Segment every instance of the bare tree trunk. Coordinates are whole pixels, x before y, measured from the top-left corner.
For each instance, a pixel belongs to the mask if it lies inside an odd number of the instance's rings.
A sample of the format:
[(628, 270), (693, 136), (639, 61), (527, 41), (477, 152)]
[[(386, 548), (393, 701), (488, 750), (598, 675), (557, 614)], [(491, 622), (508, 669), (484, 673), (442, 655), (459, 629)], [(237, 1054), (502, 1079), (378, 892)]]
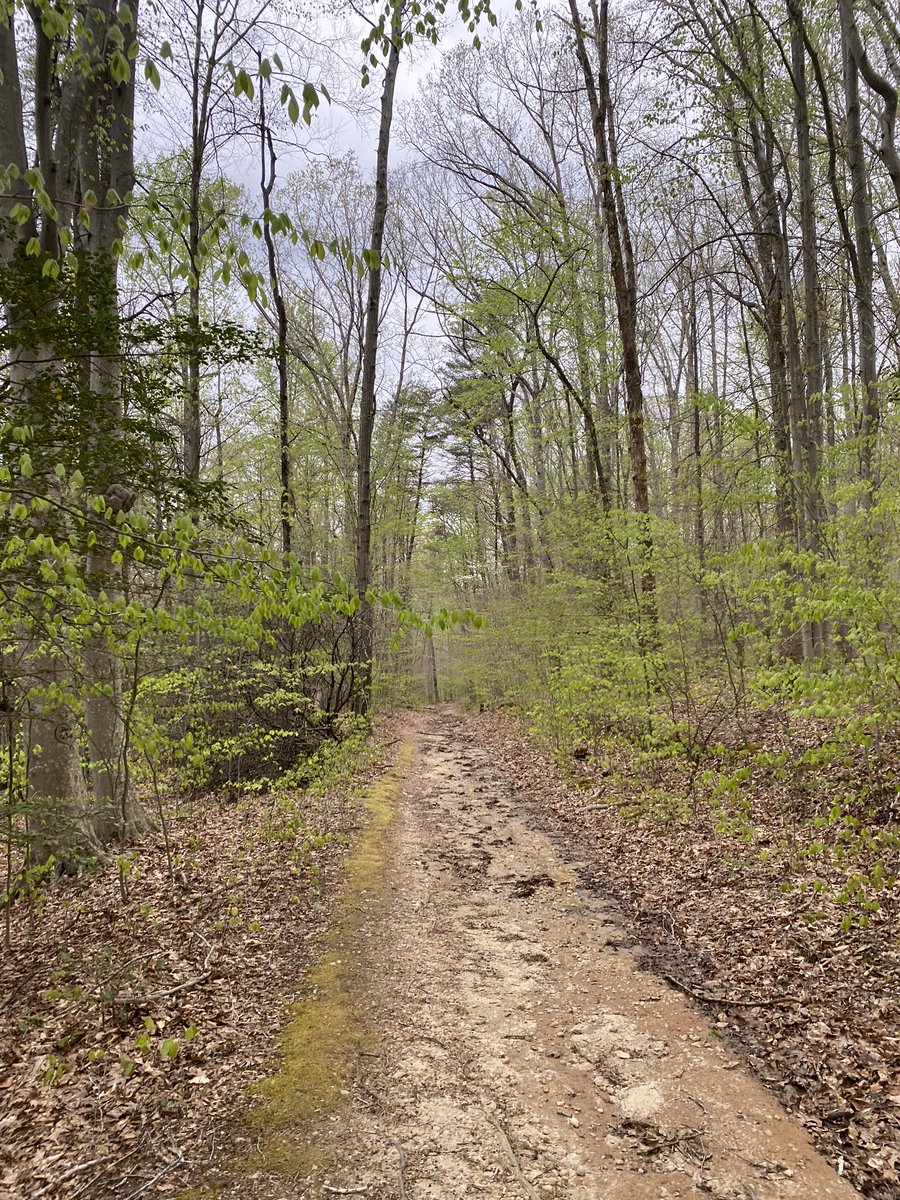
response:
[[(795, 531), (795, 504), (790, 433), (790, 389), (784, 326), (784, 287), (786, 275), (783, 232), (779, 215), (778, 195), (772, 170), (773, 141), (770, 128), (760, 129), (756, 116), (751, 118), (753, 160), (756, 176), (752, 179), (736, 115), (731, 111), (730, 115), (732, 153), (754, 232), (767, 365), (771, 395), (771, 419), (775, 474), (775, 533), (785, 545), (794, 540)], [(752, 358), (748, 352), (748, 369), (752, 370)]]
[[(842, 35), (857, 70), (863, 77), (869, 89), (881, 98), (881, 108), (879, 115), (880, 140), (876, 149), (888, 173), (894, 188), (898, 205), (900, 205), (900, 155), (896, 142), (898, 107), (898, 90), (887, 77), (878, 72), (869, 58), (858, 27), (852, 0), (840, 0)], [(892, 36), (900, 45), (900, 28), (890, 21)], [(881, 20), (888, 24), (888, 14), (882, 10), (880, 14)]]
[(655, 624), (653, 595), (656, 587), (651, 564), (652, 543), (649, 525), (649, 501), (643, 394), (637, 334), (637, 286), (633, 251), (618, 169), (608, 67), (608, 0), (590, 0), (598, 58), (597, 74), (595, 79), (585, 45), (586, 34), (576, 0), (568, 0), (575, 34), (575, 47), (588, 95), (603, 215), (610, 257), (623, 359), (634, 506), (641, 523), (642, 560), (641, 567), (641, 590), (651, 618)]
[(702, 481), (701, 412), (699, 368), (699, 352), (696, 313), (696, 291), (693, 279), (690, 288), (691, 308), (688, 318), (688, 332), (686, 388), (691, 414), (692, 453), (694, 472), (694, 540), (701, 568), (705, 563), (705, 523)]
[[(91, 825), (97, 840), (104, 845), (138, 836), (150, 827), (150, 823), (130, 783), (125, 757), (127, 752), (127, 735), (122, 682), (122, 666), (117, 646), (102, 633), (85, 638), (83, 666), (87, 687), (84, 703), (84, 721), (93, 798)], [(104, 523), (95, 546), (86, 558), (87, 585), (93, 595), (113, 597), (121, 591), (122, 567), (113, 563), (116, 534), (115, 523)], [(108, 355), (96, 354), (92, 366), (91, 392), (114, 415), (120, 414), (120, 364), (114, 348), (110, 347)], [(130, 510), (136, 498), (132, 490), (114, 480), (111, 473), (109, 479), (103, 481), (107, 506), (114, 514)]]
[(186, 383), (182, 417), (183, 470), (187, 479), (195, 481), (200, 479), (202, 434), (200, 325), (201, 225), (201, 191), (207, 140), (209, 107), (212, 83), (212, 55), (203, 63), (203, 33), (205, 9), (205, 0), (197, 0), (191, 68), (191, 144), (188, 189), (188, 324), (190, 339), (185, 352), (184, 372)]
[(354, 628), (354, 659), (358, 665), (360, 684), (357, 700), (357, 708), (363, 712), (368, 709), (371, 693), (371, 671), (374, 646), (373, 611), (367, 593), (371, 585), (372, 444), (376, 407), (376, 380), (384, 235), (388, 202), (388, 166), (395, 88), (400, 58), (400, 34), (395, 18), (385, 70), (377, 148), (373, 210), (368, 263), (368, 290), (364, 336), (359, 427), (357, 446), (356, 583), (360, 606)]
[(859, 91), (859, 67), (852, 50), (855, 22), (851, 0), (839, 0), (843, 60), (846, 136), (846, 154), (850, 175), (855, 247), (858, 267), (855, 283), (859, 350), (859, 371), (862, 390), (859, 428), (860, 448), (859, 452), (860, 476), (863, 487), (862, 504), (866, 511), (874, 506), (876, 485), (875, 472), (875, 450), (879, 421), (879, 404), (877, 390), (876, 336), (873, 294), (874, 257), (871, 233), (872, 215), (871, 200), (863, 137)]
[(280, 283), (277, 254), (270, 219), (272, 193), (275, 185), (277, 160), (271, 129), (267, 123), (265, 107), (265, 84), (261, 79), (259, 88), (260, 102), (260, 145), (261, 167), (260, 186), (264, 209), (263, 227), (269, 274), (269, 287), (276, 316), (276, 358), (278, 385), (278, 432), (280, 489), (279, 504), (282, 554), (289, 555), (292, 551), (292, 531), (296, 510), (291, 480), (289, 391), (288, 374), (288, 315)]
[(706, 293), (709, 316), (711, 371), (711, 387), (714, 403), (713, 418), (713, 462), (712, 471), (713, 491), (715, 496), (713, 518), (713, 539), (716, 550), (723, 550), (725, 541), (725, 527), (723, 503), (724, 484), (722, 467), (724, 455), (724, 425), (722, 411), (722, 399), (727, 391), (726, 365), (728, 360), (728, 313), (726, 307), (723, 324), (722, 379), (719, 372), (719, 349), (716, 316), (711, 278), (706, 279)]
[[(126, 840), (145, 831), (151, 824), (128, 778), (126, 717), (123, 709), (122, 666), (117, 646), (107, 638), (87, 638), (84, 661), (87, 689), (84, 712), (95, 806), (94, 829), (101, 843)], [(105, 305), (106, 317), (101, 326), (101, 342), (92, 348), (90, 387), (95, 402), (113, 427), (119, 426), (122, 418), (121, 372), (116, 251), (128, 213), (127, 203), (106, 205), (94, 214), (85, 238), (87, 252), (99, 268), (100, 289), (91, 299), (97, 309)], [(94, 120), (102, 119), (108, 140), (85, 136), (78, 147), (80, 187), (99, 196), (129, 196), (134, 185), (133, 129), (134, 125), (134, 83), (112, 87), (104, 72), (95, 75), (86, 105)], [(110, 524), (108, 534), (98, 539), (97, 550), (87, 559), (88, 584), (96, 594), (114, 595), (122, 586), (122, 567), (112, 562), (116, 525)], [(102, 490), (109, 510), (115, 513), (131, 510), (136, 494), (117, 478), (117, 464), (109, 463), (104, 477), (95, 481), (95, 490)], [(95, 16), (94, 39), (101, 46), (109, 24), (118, 20), (115, 6), (111, 4), (108, 17), (101, 12)]]
[[(816, 555), (820, 549), (821, 526), (824, 514), (821, 494), (820, 463), (822, 436), (822, 404), (824, 388), (824, 365), (820, 311), (821, 291), (818, 270), (818, 245), (811, 154), (805, 47), (803, 33), (803, 0), (787, 0), (791, 21), (791, 60), (794, 89), (794, 113), (797, 142), (798, 171), (801, 217), (801, 248), (803, 267), (803, 303), (805, 376), (804, 419), (798, 433), (798, 449), (804, 451), (800, 498), (803, 505), (805, 544)], [(809, 628), (807, 656), (818, 652), (822, 637), (821, 624), (814, 622)]]
[(525, 395), (524, 410), (528, 427), (534, 480), (534, 501), (536, 509), (537, 533), (541, 565), (548, 570), (553, 570), (553, 565), (548, 541), (547, 520), (547, 488), (544, 434), (540, 404), (542, 388), (536, 366), (532, 365), (530, 383), (525, 384), (523, 388)]
[(424, 640), (423, 662), (426, 692), (426, 701), (429, 705), (438, 703), (439, 697), (438, 679), (436, 657), (433, 638), (426, 636)]

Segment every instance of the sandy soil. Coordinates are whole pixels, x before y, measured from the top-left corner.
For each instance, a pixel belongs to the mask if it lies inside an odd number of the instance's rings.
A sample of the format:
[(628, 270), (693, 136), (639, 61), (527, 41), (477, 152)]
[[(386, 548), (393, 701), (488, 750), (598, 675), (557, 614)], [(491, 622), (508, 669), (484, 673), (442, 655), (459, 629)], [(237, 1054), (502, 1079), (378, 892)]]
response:
[(562, 857), (478, 742), (472, 722), (446, 707), (410, 718), (402, 734), (415, 748), (390, 842), (388, 900), (359, 933), (356, 978), (374, 1035), (349, 1072), (344, 1105), (314, 1132), (328, 1165), (316, 1177), (279, 1190), (279, 1196), (348, 1195), (416, 1200), (550, 1198), (577, 1200), (663, 1200), (704, 1195), (726, 1200), (838, 1200), (858, 1195), (816, 1152), (806, 1136), (717, 1038), (686, 998), (640, 968), (640, 948), (631, 948), (616, 911), (580, 884), (577, 868)]

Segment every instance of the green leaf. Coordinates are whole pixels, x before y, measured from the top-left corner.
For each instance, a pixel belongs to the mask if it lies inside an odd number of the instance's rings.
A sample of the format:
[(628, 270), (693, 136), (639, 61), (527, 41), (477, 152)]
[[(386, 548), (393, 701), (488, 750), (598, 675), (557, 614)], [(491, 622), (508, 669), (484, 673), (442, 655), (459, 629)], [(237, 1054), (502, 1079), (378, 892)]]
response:
[(255, 90), (253, 82), (250, 76), (246, 70), (242, 68), (237, 71), (235, 76), (234, 91), (235, 96), (246, 95), (248, 99), (253, 99), (255, 94)]
[(131, 65), (126, 55), (120, 49), (116, 49), (110, 54), (109, 61), (110, 71), (114, 80), (117, 84), (122, 85), (129, 81), (131, 77)]
[(154, 90), (159, 91), (161, 84), (160, 76), (156, 66), (152, 59), (147, 58), (145, 62), (144, 71), (144, 76), (150, 83)]
[(305, 82), (303, 88), (303, 118), (306, 124), (310, 124), (311, 120), (312, 112), (319, 107), (320, 101), (319, 95), (317, 90), (311, 83)]

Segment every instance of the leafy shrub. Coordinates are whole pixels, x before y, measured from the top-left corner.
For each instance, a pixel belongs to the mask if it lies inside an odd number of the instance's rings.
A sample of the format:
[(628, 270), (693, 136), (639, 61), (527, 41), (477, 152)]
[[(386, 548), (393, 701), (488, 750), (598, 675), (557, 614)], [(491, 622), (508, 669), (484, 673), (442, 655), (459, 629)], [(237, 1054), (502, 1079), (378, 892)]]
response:
[(300, 767), (320, 751), (324, 743), (340, 740), (352, 724), (345, 710), (321, 706), (330, 693), (331, 666), (293, 666), (280, 659), (270, 660), (220, 653), (211, 661), (161, 674), (148, 681), (144, 701), (145, 709), (175, 747), (179, 762), (178, 785), (186, 792), (265, 790), (288, 772), (301, 773)]

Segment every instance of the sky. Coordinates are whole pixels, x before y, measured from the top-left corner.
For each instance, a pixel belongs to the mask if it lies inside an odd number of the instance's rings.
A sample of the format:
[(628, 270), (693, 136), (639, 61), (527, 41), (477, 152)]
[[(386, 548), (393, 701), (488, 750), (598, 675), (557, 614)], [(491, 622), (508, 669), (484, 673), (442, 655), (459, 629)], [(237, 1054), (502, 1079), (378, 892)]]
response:
[[(342, 110), (339, 101), (329, 107), (330, 111), (320, 110), (311, 129), (313, 147), (328, 146), (338, 155), (352, 150), (363, 167), (374, 169), (375, 162), (378, 107), (381, 95), (381, 77), (374, 72), (370, 83), (364, 92), (356, 86), (358, 65), (362, 56), (354, 51), (351, 26), (347, 36), (352, 48), (346, 53), (344, 83), (366, 104), (367, 112), (352, 113)], [(395, 95), (396, 111), (413, 103), (428, 74), (436, 69), (444, 55), (461, 41), (471, 38), (462, 21), (457, 17), (447, 20), (438, 45), (430, 44), (421, 39), (403, 52)], [(391, 150), (392, 163), (400, 162), (408, 152), (397, 132), (400, 123), (396, 121)], [(493, 0), (494, 11), (500, 20), (515, 13), (515, 0)], [(364, 23), (357, 21), (354, 41), (359, 42), (364, 34)]]

